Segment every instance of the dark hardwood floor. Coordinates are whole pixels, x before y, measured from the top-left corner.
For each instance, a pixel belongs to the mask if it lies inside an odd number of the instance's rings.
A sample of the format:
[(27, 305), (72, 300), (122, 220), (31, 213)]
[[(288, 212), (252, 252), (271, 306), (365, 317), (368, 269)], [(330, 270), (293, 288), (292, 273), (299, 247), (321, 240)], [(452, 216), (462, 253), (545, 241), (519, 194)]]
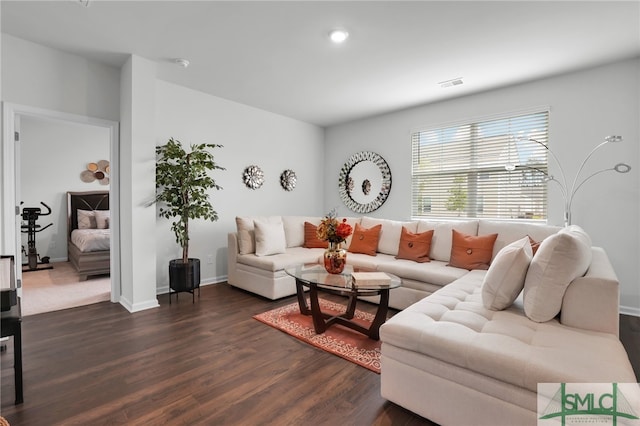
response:
[[(380, 395), (380, 375), (315, 348), (253, 319), (253, 315), (295, 301), (294, 297), (273, 302), (233, 288), (226, 284), (201, 287), (201, 299), (192, 305), (190, 295), (184, 293), (169, 306), (167, 295), (159, 296), (161, 308), (130, 314), (120, 305), (107, 302), (61, 311), (25, 317), (23, 323), (24, 381), (24, 405), (14, 406), (12, 343), (2, 355), (1, 414), (13, 425), (207, 425), (293, 425), (310, 424), (373, 425), (432, 425), (428, 421), (385, 400)], [(361, 302), (359, 308), (373, 312), (376, 306)]]
[(640, 383), (640, 317), (625, 315), (620, 315), (620, 338), (627, 352), (636, 376), (637, 382)]
[[(23, 325), (24, 379), (24, 404), (14, 407), (13, 366), (12, 344), (1, 356), (1, 413), (13, 426), (28, 425), (228, 425), (299, 425), (303, 424), (378, 425), (433, 425), (428, 421), (385, 400), (380, 396), (380, 376), (366, 369), (310, 346), (253, 319), (252, 315), (295, 301), (294, 297), (272, 302), (222, 284), (201, 287), (201, 299), (192, 305), (190, 295), (182, 294), (178, 303), (168, 304), (168, 295), (160, 295), (161, 308), (130, 314), (119, 305), (107, 302), (61, 311), (25, 317)], [(621, 336), (637, 375), (640, 371), (640, 318), (622, 315), (621, 320)], [(358, 307), (373, 312), (376, 306), (362, 303)]]

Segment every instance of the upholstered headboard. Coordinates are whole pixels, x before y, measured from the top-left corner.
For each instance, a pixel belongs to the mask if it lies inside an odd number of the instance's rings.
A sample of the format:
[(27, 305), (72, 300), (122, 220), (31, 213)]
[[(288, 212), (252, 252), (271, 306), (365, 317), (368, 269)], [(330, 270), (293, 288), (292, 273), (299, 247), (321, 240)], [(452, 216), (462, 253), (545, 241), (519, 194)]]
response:
[(68, 227), (68, 234), (70, 235), (71, 231), (78, 228), (77, 210), (109, 210), (109, 191), (100, 191), (74, 192), (67, 192), (67, 205)]

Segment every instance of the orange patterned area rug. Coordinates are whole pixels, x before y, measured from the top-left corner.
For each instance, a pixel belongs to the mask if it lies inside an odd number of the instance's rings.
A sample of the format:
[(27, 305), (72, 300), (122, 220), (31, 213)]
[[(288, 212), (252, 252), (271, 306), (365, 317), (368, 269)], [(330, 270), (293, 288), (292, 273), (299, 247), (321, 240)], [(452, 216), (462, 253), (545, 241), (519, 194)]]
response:
[[(353, 362), (379, 374), (380, 366), (381, 342), (373, 340), (362, 334), (340, 325), (333, 325), (320, 335), (315, 333), (311, 316), (301, 315), (297, 302), (253, 316), (253, 318), (284, 332), (314, 346)], [(345, 312), (345, 306), (340, 304), (320, 299), (321, 311), (331, 314), (338, 314)], [(357, 310), (353, 320), (368, 328), (373, 320), (374, 315)]]

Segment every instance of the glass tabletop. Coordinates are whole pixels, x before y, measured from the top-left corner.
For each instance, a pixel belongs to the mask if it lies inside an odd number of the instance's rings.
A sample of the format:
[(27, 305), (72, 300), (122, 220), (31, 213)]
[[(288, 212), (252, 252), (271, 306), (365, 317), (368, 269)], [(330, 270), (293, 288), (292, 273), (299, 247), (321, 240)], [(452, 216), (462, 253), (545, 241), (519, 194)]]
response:
[(289, 275), (307, 284), (314, 284), (321, 288), (329, 290), (358, 290), (359, 293), (379, 291), (385, 289), (391, 289), (399, 287), (401, 283), (400, 278), (392, 274), (387, 273), (383, 273), (389, 280), (383, 283), (373, 283), (369, 282), (362, 286), (354, 285), (354, 280), (352, 274), (355, 272), (375, 272), (370, 270), (366, 270), (347, 265), (341, 274), (329, 274), (322, 265), (314, 264), (301, 264), (285, 268), (285, 272)]

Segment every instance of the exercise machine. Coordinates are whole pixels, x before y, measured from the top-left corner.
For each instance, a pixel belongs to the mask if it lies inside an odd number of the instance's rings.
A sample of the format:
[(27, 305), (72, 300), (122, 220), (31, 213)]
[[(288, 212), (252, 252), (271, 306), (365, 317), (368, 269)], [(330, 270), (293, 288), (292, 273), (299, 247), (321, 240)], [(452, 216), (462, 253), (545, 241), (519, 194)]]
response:
[[(49, 264), (50, 257), (45, 256), (40, 259), (40, 255), (37, 253), (36, 244), (36, 234), (45, 230), (53, 225), (53, 222), (43, 227), (42, 227), (36, 223), (41, 216), (46, 216), (51, 214), (51, 208), (43, 202), (39, 203), (46, 208), (47, 212), (43, 214), (40, 207), (24, 207), (22, 210), (22, 220), (27, 223), (21, 226), (21, 233), (28, 233), (28, 240), (27, 249), (26, 251), (23, 245), (22, 249), (23, 253), (27, 256), (28, 262), (23, 265), (23, 272), (49, 269), (53, 269), (53, 266), (38, 267), (38, 265)], [(24, 266), (28, 266), (28, 269), (24, 270)]]

